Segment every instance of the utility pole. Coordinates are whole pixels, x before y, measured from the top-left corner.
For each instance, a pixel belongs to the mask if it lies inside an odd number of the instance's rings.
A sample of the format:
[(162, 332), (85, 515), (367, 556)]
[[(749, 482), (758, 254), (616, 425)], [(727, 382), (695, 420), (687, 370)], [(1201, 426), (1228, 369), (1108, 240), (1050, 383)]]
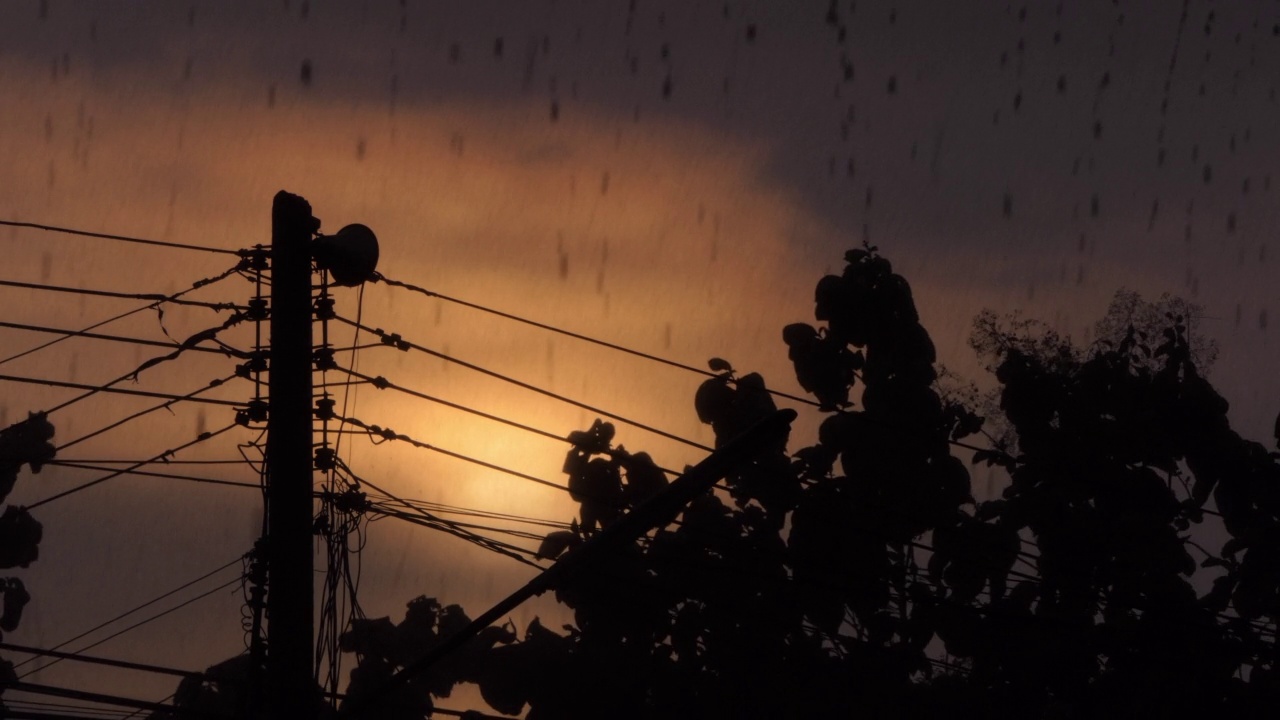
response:
[(312, 418), (312, 373), (311, 240), (320, 226), (305, 198), (282, 191), (275, 196), (272, 209), (271, 298), (267, 436), (267, 651), (266, 664), (268, 717), (274, 720), (312, 720), (317, 717), (318, 699), (314, 677), (313, 541)]

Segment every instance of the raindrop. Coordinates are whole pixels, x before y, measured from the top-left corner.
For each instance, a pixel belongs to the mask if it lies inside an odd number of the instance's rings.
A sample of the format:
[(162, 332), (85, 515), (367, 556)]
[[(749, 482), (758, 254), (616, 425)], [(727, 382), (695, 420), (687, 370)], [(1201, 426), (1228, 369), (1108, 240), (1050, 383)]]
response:
[(48, 0), (41, 0), (39, 5), (38, 14), (40, 20), (47, 20), (48, 14)]
[(887, 82), (887, 92), (891, 95), (896, 94), (897, 90), (897, 80), (896, 75), (891, 75)]
[(497, 37), (494, 42), (494, 56), (500, 59), (503, 55), (504, 47), (504, 41), (502, 37)]
[[(552, 100), (550, 104), (550, 118), (553, 123), (558, 120), (560, 112), (559, 104), (557, 100)], [(637, 116), (638, 114), (638, 108), (637, 110)]]
[(753, 43), (757, 36), (757, 26), (753, 23), (749, 23), (746, 27), (746, 39), (748, 43)]
[(455, 42), (450, 45), (448, 53), (448, 59), (451, 64), (457, 64), (460, 59), (460, 48), (459, 44)]
[(300, 79), (302, 84), (307, 87), (311, 86), (313, 72), (311, 61), (307, 59), (302, 62), (300, 73)]
[(1148, 232), (1150, 232), (1153, 228), (1157, 218), (1159, 210), (1159, 200), (1158, 198), (1153, 201), (1153, 203), (1149, 217)]
[(1059, 94), (1064, 94), (1066, 90), (1066, 75), (1059, 75), (1057, 82), (1057, 90)]
[(1091, 198), (1090, 205), (1090, 210), (1091, 216), (1095, 218), (1099, 216), (1100, 210), (1100, 205), (1098, 193), (1094, 193)]
[(1003, 198), (1003, 216), (1007, 219), (1011, 217), (1013, 208), (1013, 200), (1012, 196), (1009, 192), (1005, 192)]
[(363, 137), (358, 139), (356, 147), (356, 152), (357, 160), (361, 161), (365, 158), (366, 152), (366, 142)]
[(1203, 171), (1203, 180), (1205, 184), (1210, 184), (1212, 179), (1212, 164), (1205, 164)]
[(662, 94), (664, 99), (669, 99), (672, 93), (672, 78), (669, 72), (664, 79), (662, 89)]
[(607, 171), (603, 173), (601, 182), (601, 186), (600, 191), (602, 196), (606, 196), (609, 188), (610, 179), (610, 175)]
[(1227, 229), (1228, 233), (1235, 233), (1237, 226), (1237, 214), (1233, 211), (1228, 214), (1227, 221)]
[(1265, 330), (1268, 323), (1267, 311), (1264, 307), (1259, 313), (1258, 322), (1259, 328)]
[(1016, 114), (1019, 111), (1022, 103), (1023, 97), (1022, 91), (1018, 90), (1015, 95), (1013, 102), (1013, 107)]

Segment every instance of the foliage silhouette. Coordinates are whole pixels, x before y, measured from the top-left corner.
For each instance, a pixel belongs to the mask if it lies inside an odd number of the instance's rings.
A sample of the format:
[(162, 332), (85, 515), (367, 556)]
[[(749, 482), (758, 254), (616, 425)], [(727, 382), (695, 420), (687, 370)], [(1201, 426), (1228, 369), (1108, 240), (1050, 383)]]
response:
[[(24, 464), (34, 473), (38, 473), (45, 463), (53, 459), (56, 450), (50, 441), (54, 435), (54, 427), (48, 421), (44, 413), (31, 413), (27, 419), (0, 430), (0, 503), (4, 502), (15, 487), (18, 475)], [(38, 557), (38, 547), (42, 537), (42, 525), (23, 507), (8, 505), (0, 516), (0, 569), (25, 568)], [(26, 605), (31, 599), (21, 579), (14, 577), (0, 578), (0, 592), (3, 596), (3, 602), (0, 606), (0, 631), (11, 632), (17, 628)], [(0, 696), (9, 684), (17, 681), (13, 663), (0, 659)], [(0, 714), (4, 714), (4, 705), (0, 702)]]
[[(1000, 391), (990, 408), (941, 387), (932, 340), (920, 323), (909, 285), (872, 246), (847, 252), (845, 269), (816, 284), (814, 326), (793, 323), (782, 331), (798, 379), (828, 414), (813, 445), (789, 453), (781, 441), (727, 479), (728, 496), (709, 492), (689, 504), (676, 523), (637, 540), (605, 567), (561, 582), (555, 595), (575, 616), (563, 634), (534, 621), (521, 636), (511, 627), (492, 627), (462, 651), (359, 714), (359, 718), (421, 718), (459, 682), (476, 683), (487, 702), (500, 712), (539, 719), (970, 715), (1034, 717), (1215, 714), (1260, 715), (1280, 699), (1275, 637), (1280, 598), (1280, 456), (1231, 430), (1225, 401), (1203, 376), (1214, 349), (1187, 329), (1195, 309), (1170, 299), (1153, 304), (1121, 292), (1087, 350), (1037, 325), (984, 313), (975, 322), (972, 344), (994, 373)], [(563, 469), (580, 512), (572, 530), (548, 534), (538, 554), (554, 558), (663, 488), (666, 480), (648, 456), (614, 445), (613, 426), (598, 420), (589, 430), (573, 433)], [(398, 625), (387, 618), (358, 621), (342, 637), (342, 649), (357, 656), (348, 697), (361, 697), (469, 620), (461, 608), (418, 597)], [(716, 357), (693, 405), (721, 444), (775, 409), (763, 378)], [(966, 462), (994, 466), (1009, 481), (998, 498), (975, 499)], [(955, 442), (982, 434), (992, 440), (987, 449), (960, 452)]]
[[(952, 442), (983, 432), (987, 421), (972, 404), (938, 392), (934, 347), (918, 318), (909, 285), (872, 246), (849, 251), (843, 273), (822, 278), (815, 291), (815, 318), (826, 325), (789, 324), (782, 333), (799, 380), (829, 414), (814, 445), (788, 454), (780, 446), (728, 480), (730, 503), (711, 493), (690, 504), (678, 524), (643, 538), (604, 571), (565, 583), (556, 596), (576, 614), (565, 636), (535, 625), (518, 643), (501, 636), (471, 676), (496, 710), (537, 718), (896, 716), (942, 712), (1049, 717), (1090, 714), (1179, 716), (1199, 712), (1255, 714), (1279, 699), (1274, 621), (1280, 608), (1280, 470), (1274, 454), (1231, 431), (1224, 401), (1202, 375), (1215, 350), (1186, 329), (1193, 309), (1170, 299), (1154, 305), (1122, 292), (1099, 328), (1100, 341), (1087, 351), (1040, 327), (981, 315), (971, 342), (996, 375), (1003, 441), (969, 459), (1002, 468), (1010, 482), (1000, 498), (975, 501), (964, 461), (952, 454)], [(552, 556), (627, 510), (648, 480), (612, 445), (612, 427), (600, 421), (574, 439), (565, 468), (582, 513), (574, 534), (554, 533), (543, 547)], [(774, 407), (763, 379), (716, 357), (694, 407), (721, 443)], [(1191, 551), (1218, 538), (1220, 553), (1200, 552), (1199, 567)], [(361, 669), (388, 657), (378, 650), (361, 654)], [(436, 681), (469, 679), (444, 669)]]

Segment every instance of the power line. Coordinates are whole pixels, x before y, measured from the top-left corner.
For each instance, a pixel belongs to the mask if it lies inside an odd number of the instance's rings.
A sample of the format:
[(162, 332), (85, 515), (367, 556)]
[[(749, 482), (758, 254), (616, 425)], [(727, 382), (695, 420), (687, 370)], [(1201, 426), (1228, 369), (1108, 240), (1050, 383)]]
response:
[(157, 365), (177, 359), (185, 352), (198, 347), (198, 343), (209, 340), (219, 343), (227, 356), (238, 355), (242, 357), (249, 357), (246, 353), (234, 351), (216, 338), (218, 334), (238, 324), (248, 317), (238, 312), (220, 325), (192, 334), (171, 352), (165, 355), (153, 357), (145, 361), (129, 372), (45, 411), (48, 415), (93, 396), (99, 392), (108, 392), (111, 387), (126, 380), (136, 380), (140, 373)]
[(134, 470), (141, 466), (159, 461), (165, 457), (222, 434), (238, 426), (234, 422), (218, 430), (201, 433), (196, 439), (165, 451), (150, 459), (121, 470), (114, 471), (104, 476), (40, 500), (31, 505), (26, 507), (28, 511), (64, 497), (74, 494)]
[(32, 223), (7, 220), (0, 220), (0, 226), (7, 226), (19, 228), (25, 228), (72, 235), (169, 248), (199, 251), (210, 253), (235, 255), (243, 257), (250, 255), (253, 251), (245, 250), (232, 250), (207, 246), (178, 243), (104, 233), (93, 232), (63, 227)]
[(410, 349), (447, 361), (559, 401), (626, 424), (704, 451), (710, 452), (714, 449), (703, 444), (631, 419), (604, 410), (496, 372), (405, 340), (398, 334), (390, 334), (379, 328), (375, 329), (336, 315), (335, 319), (379, 337), (385, 343), (403, 351)]
[[(76, 653), (81, 653), (105, 643), (119, 636), (141, 627), (225, 589), (242, 582), (242, 577), (237, 577), (225, 583), (172, 607), (137, 622), (93, 643), (80, 648)], [(58, 658), (38, 668), (29, 671), (20, 677), (25, 677), (39, 672), (61, 661), (63, 658)]]
[[(167, 459), (162, 462), (166, 465), (243, 465), (247, 462), (242, 459), (208, 460), (191, 459), (187, 460)], [(122, 464), (127, 465), (145, 461), (129, 459), (97, 459), (75, 458), (71, 461), (84, 464), (103, 465)], [(46, 465), (58, 463), (56, 461), (45, 461)]]
[(14, 287), (28, 289), (83, 295), (124, 299), (145, 300), (188, 306), (205, 308), (217, 311), (233, 310), (238, 311), (248, 311), (249, 307), (230, 303), (219, 303), (181, 299), (154, 293), (129, 293), (101, 290), (95, 290), (37, 283), (32, 283), (10, 280), (0, 280), (0, 286)]
[[(374, 272), (373, 280), (469, 308), (613, 350), (694, 373), (709, 378), (721, 377), (718, 373), (642, 351), (637, 350), (530, 319), (446, 295), (404, 282), (388, 278), (380, 273)], [(772, 395), (815, 407), (819, 407), (820, 403), (810, 399), (771, 389), (768, 392)]]
[[(174, 711), (173, 706), (156, 703), (113, 695), (83, 691), (53, 686), (16, 681), (7, 684), (6, 689), (12, 691), (17, 691), (80, 700), (90, 702), (156, 711)], [(193, 710), (184, 710), (185, 713), (205, 715)]]
[(51, 649), (46, 649), (0, 642), (0, 650), (4, 650), (43, 657), (51, 657), (59, 659), (140, 671), (186, 678), (201, 678), (205, 675), (199, 672), (182, 670), (154, 665), (100, 657), (84, 655), (80, 652), (62, 652)]
[[(107, 334), (95, 333), (84, 330), (73, 330), (0, 321), (0, 327), (50, 334), (58, 334), (70, 337), (81, 337), (89, 339), (101, 340), (138, 345), (175, 349), (179, 347), (178, 343)], [(199, 346), (193, 346), (188, 350), (196, 352), (220, 354), (228, 354), (226, 350)]]
[[(446, 295), (404, 282), (390, 279), (376, 272), (373, 279), (390, 285), (528, 325), (617, 351), (698, 374), (710, 378), (721, 377), (718, 373), (585, 335)], [(771, 395), (814, 407), (821, 407), (820, 403), (811, 399), (772, 389), (764, 388)], [(982, 451), (986, 449), (960, 441), (947, 439), (950, 445), (972, 451)], [(905, 431), (878, 420), (862, 419), (901, 432)], [(444, 359), (459, 362), (433, 352), (427, 351)], [(559, 398), (576, 405), (575, 401)], [(711, 447), (699, 446), (709, 451)]]
[[(103, 710), (93, 706), (60, 705), (55, 703), (47, 703), (18, 699), (10, 699), (5, 705), (5, 717), (15, 720), (126, 720), (136, 716), (136, 712), (130, 713), (126, 710)], [(70, 712), (77, 712), (82, 714), (67, 714)]]
[[(125, 612), (120, 614), (54, 646), (51, 650), (58, 650), (78, 640), (119, 621), (185, 589), (217, 574), (237, 564), (241, 564), (246, 556), (242, 554), (229, 562), (150, 600), (140, 604)], [(30, 658), (15, 665), (15, 670), (32, 661), (36, 658)], [(19, 677), (26, 677), (28, 673)]]
[[(135, 469), (130, 469), (121, 472), (128, 475), (177, 480), (196, 483), (248, 488), (256, 490), (261, 490), (260, 484), (170, 473), (163, 473), (151, 471), (143, 471)], [(71, 461), (53, 460), (44, 462), (44, 466), (56, 466), (84, 470), (101, 471), (103, 468), (90, 464)], [(242, 461), (236, 461), (242, 464), (247, 464)]]
[[(523, 552), (529, 551), (493, 540), (461, 528), (458, 523), (440, 518), (412, 505), (365, 479), (357, 476), (344, 463), (340, 463), (344, 472), (358, 484), (366, 485), (397, 503), (410, 510), (425, 522), (418, 523), (428, 527), (446, 532), (494, 551), (541, 570), (540, 566), (515, 553), (511, 549)], [(393, 517), (400, 517), (400, 513), (381, 508), (380, 513)], [(412, 522), (418, 518), (403, 517)]]
[(4, 381), (67, 388), (136, 396), (168, 399), (177, 401), (184, 400), (198, 403), (228, 406), (244, 406), (245, 402), (208, 398), (200, 398), (155, 392), (117, 388), (111, 388), (102, 386), (38, 378), (34, 378), (6, 375), (0, 375), (0, 381)]
[(544, 479), (458, 453), (419, 441), (408, 436), (380, 426), (367, 424), (357, 418), (339, 418), (344, 422), (365, 430), (370, 436), (374, 436), (387, 440), (395, 440), (405, 442), (418, 448), (435, 452), (483, 467), (510, 475), (514, 477), (562, 491), (569, 492), (567, 487)]
[(196, 395), (217, 387), (236, 377), (236, 374), (223, 378), (214, 380), (205, 386), (184, 395), (175, 397), (163, 403), (138, 411), (123, 418), (73, 440), (58, 446), (55, 450), (60, 451), (80, 443), (111, 430), (135, 419), (156, 411), (169, 408), (176, 403), (189, 400), (200, 401), (195, 399)]
[[(379, 389), (391, 389), (414, 397), (432, 402), (544, 437), (556, 441), (572, 444), (571, 440), (566, 437), (544, 430), (456, 403), (419, 392), (396, 384), (381, 376), (372, 377), (353, 370), (346, 370), (353, 376), (361, 379)], [(670, 469), (659, 467), (665, 473), (676, 476), (678, 473)]]
[[(81, 332), (87, 332), (146, 310), (153, 309), (166, 302), (171, 302), (182, 296), (200, 288), (216, 283), (238, 272), (247, 265), (247, 261), (243, 261), (219, 274), (198, 280), (187, 288), (167, 296), (163, 300), (154, 302), (113, 316), (84, 328)], [(73, 335), (66, 335), (0, 360), (0, 365), (13, 361), (66, 340)]]

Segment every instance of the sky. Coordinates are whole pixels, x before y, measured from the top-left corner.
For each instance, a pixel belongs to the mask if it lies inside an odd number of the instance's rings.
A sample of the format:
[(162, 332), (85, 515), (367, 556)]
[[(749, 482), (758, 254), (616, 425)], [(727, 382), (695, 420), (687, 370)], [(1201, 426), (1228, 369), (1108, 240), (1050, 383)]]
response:
[[(785, 323), (812, 320), (812, 287), (852, 246), (874, 243), (908, 279), (943, 364), (981, 385), (991, 384), (966, 344), (973, 316), (985, 308), (1040, 318), (1084, 344), (1117, 289), (1182, 296), (1203, 306), (1191, 330), (1211, 336), (1221, 350), (1211, 375), (1245, 437), (1267, 439), (1280, 401), (1274, 264), (1279, 224), (1280, 3), (1192, 0), (747, 2), (608, 1), (102, 2), (17, 0), (0, 5), (0, 218), (233, 249), (269, 242), (270, 198), (282, 188), (306, 197), (328, 233), (356, 221), (378, 233), (386, 276), (690, 364), (721, 356), (783, 390), (798, 391), (779, 335)], [(19, 572), (35, 598), (9, 641), (47, 647), (240, 556), (258, 534), (262, 506), (255, 491), (120, 477), (37, 510), (45, 531), (40, 561)], [(338, 312), (452, 355), (706, 444), (713, 438), (691, 409), (698, 377), (381, 285), (337, 292)], [(367, 530), (360, 599), (368, 615), (399, 618), (408, 599), (423, 593), (480, 612), (529, 577), (528, 569), (451, 539), (382, 519)], [(0, 227), (5, 279), (132, 292), (172, 292), (226, 269), (231, 258)], [(354, 470), (398, 495), (567, 521), (575, 510), (562, 494), (412, 448), (349, 438), (342, 453)], [(422, 402), (362, 387), (352, 416), (539, 477), (559, 481), (563, 446)], [(358, 355), (362, 372), (560, 434), (587, 427), (595, 416), (418, 354), (371, 348)], [(99, 646), (103, 655), (199, 669), (242, 650), (238, 587)], [(153, 415), (64, 451), (65, 458), (146, 458), (231, 422), (227, 409), (209, 405)], [(117, 377), (151, 355), (132, 347), (75, 339), (5, 365), (7, 374), (97, 383)], [(1, 288), (7, 322), (79, 328), (139, 303)], [(209, 354), (143, 373), (137, 388), (184, 393), (231, 372), (231, 361)], [(172, 683), (61, 665), (32, 679), (160, 699)], [(112, 325), (112, 332), (148, 338), (180, 337), (222, 321), (208, 310), (178, 308)], [(64, 442), (147, 404), (99, 397), (51, 416)], [(618, 440), (672, 468), (697, 461), (701, 451), (620, 424)], [(72, 391), (6, 383), (0, 404), (6, 423), (69, 398)], [(21, 481), (10, 501), (26, 505), (95, 476), (53, 467)], [(189, 457), (228, 460), (253, 434), (235, 429)], [(254, 287), (235, 276), (193, 295), (213, 301), (246, 301)], [(40, 343), (41, 335), (1, 330), (4, 357)], [(566, 616), (546, 600), (518, 610), (514, 621)], [(203, 475), (254, 481), (252, 470), (207, 466)], [(230, 382), (212, 395), (243, 401), (253, 388)], [(810, 412), (797, 425), (796, 448), (819, 418)]]

